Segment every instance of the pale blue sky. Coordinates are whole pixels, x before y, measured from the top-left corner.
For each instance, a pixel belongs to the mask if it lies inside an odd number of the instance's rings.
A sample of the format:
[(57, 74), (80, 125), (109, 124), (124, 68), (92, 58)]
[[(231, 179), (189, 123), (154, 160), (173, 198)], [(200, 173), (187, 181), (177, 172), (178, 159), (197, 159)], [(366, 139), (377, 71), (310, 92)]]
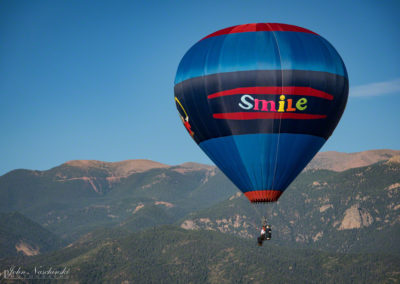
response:
[(348, 70), (351, 88), (350, 97), (345, 113), (336, 130), (323, 149), (350, 152), (385, 148), (400, 149), (400, 10), (400, 1), (234, 1), (230, 0), (198, 1), (146, 1), (142, 0), (130, 1), (17, 1), (0, 1), (0, 175), (17, 168), (45, 170), (72, 159), (92, 159), (110, 161), (145, 158), (169, 164), (177, 164), (190, 161), (212, 164), (187, 134), (179, 119), (173, 100), (173, 85), (176, 69), (184, 53), (201, 38), (217, 30), (233, 25), (258, 22), (276, 22), (296, 25), (315, 31), (332, 43), (341, 55)]

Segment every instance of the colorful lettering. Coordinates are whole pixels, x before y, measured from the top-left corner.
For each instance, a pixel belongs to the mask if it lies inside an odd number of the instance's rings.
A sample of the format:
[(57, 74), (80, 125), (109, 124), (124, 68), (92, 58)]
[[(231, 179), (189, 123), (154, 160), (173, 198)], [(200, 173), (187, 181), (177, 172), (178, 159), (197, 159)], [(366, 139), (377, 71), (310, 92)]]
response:
[[(292, 99), (287, 99), (287, 105), (285, 99), (286, 99), (285, 95), (280, 95), (278, 103), (278, 111), (276, 108), (276, 102), (273, 100), (264, 100), (256, 99), (248, 94), (246, 94), (241, 96), (240, 102), (238, 103), (239, 107), (245, 110), (251, 110), (267, 112), (285, 112), (285, 104), (286, 106), (286, 112), (293, 112), (297, 110), (304, 111), (307, 107), (307, 102), (308, 102), (306, 98), (301, 98), (294, 103)], [(259, 108), (261, 103), (261, 109)]]

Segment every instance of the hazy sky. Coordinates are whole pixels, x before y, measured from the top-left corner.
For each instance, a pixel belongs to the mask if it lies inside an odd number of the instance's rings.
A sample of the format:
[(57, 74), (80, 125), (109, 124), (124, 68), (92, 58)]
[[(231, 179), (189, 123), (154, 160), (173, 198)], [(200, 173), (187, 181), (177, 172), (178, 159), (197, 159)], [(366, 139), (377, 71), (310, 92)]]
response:
[(146, 158), (169, 164), (177, 164), (190, 161), (212, 164), (186, 132), (175, 109), (173, 89), (175, 73), (181, 58), (190, 47), (203, 37), (217, 30), (233, 25), (260, 22), (277, 22), (297, 25), (314, 31), (332, 43), (344, 60), (348, 71), (351, 89), (347, 108), (335, 132), (322, 149), (349, 152), (387, 148), (400, 150), (400, 1), (264, 1), (246, 0), (180, 1), (176, 0), (88, 1), (79, 0), (23, 1), (0, 1), (0, 175), (17, 168), (45, 170), (72, 159), (93, 159), (107, 161)]

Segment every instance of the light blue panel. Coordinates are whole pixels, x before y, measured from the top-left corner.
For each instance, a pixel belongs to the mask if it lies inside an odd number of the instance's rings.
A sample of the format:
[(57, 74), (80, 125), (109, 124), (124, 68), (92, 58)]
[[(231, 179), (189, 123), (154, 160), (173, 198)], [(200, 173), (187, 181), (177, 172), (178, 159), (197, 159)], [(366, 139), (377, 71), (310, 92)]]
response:
[(284, 191), (310, 161), (323, 145), (326, 140), (320, 137), (303, 134), (296, 134), (283, 133), (279, 134), (253, 134), (229, 136), (211, 139), (201, 142), (199, 145), (202, 149), (236, 186), (243, 192), (259, 190), (277, 190)]
[(344, 76), (346, 72), (344, 65), (340, 57), (334, 48), (324, 39), (317, 35), (308, 33), (283, 31), (265, 32), (252, 32), (236, 33), (207, 38), (195, 44), (185, 55), (179, 65), (175, 80), (175, 84), (191, 78), (225, 72), (230, 72), (256, 70), (305, 70), (326, 72)]

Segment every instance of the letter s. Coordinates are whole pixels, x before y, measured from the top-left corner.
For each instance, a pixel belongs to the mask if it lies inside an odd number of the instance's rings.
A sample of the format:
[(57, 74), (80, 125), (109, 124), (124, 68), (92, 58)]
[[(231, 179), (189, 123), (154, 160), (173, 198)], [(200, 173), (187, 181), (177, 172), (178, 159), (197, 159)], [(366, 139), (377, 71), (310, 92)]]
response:
[(254, 98), (252, 96), (248, 95), (244, 95), (241, 97), (241, 101), (238, 105), (243, 109), (248, 110), (252, 108), (253, 108), (253, 103), (247, 100), (251, 100), (254, 101)]

